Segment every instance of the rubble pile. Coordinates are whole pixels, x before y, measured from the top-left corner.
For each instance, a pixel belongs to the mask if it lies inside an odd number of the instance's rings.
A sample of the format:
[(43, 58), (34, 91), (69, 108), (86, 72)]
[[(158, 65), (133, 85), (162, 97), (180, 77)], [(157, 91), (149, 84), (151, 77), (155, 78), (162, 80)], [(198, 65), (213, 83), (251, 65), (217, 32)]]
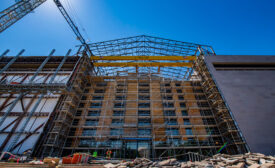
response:
[(171, 159), (160, 161), (155, 161), (155, 162), (145, 158), (138, 158), (133, 161), (129, 161), (123, 162), (116, 164), (109, 163), (104, 165), (105, 168), (275, 168), (275, 157), (271, 156), (266, 156), (262, 154), (256, 153), (245, 153), (247, 154), (240, 155), (236, 155), (218, 154), (213, 156), (213, 157), (200, 161), (196, 161), (180, 162), (175, 159)]
[[(218, 154), (213, 156), (214, 157), (209, 158), (197, 163), (201, 166), (217, 167), (236, 168), (275, 168), (275, 157), (271, 156), (266, 156), (262, 154), (258, 153), (248, 153), (244, 154), (236, 155)], [(196, 164), (196, 162), (193, 163)]]

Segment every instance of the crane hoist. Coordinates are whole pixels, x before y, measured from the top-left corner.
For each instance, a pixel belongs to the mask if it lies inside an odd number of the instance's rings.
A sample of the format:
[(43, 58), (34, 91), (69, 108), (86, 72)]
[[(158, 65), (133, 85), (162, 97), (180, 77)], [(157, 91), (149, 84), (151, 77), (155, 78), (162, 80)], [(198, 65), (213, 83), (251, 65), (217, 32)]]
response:
[[(1, 12), (0, 13), (0, 33), (1, 33), (22, 18), (33, 11), (36, 8), (48, 0), (21, 0)], [(93, 54), (85, 40), (81, 34), (78, 28), (74, 23), (69, 15), (59, 0), (53, 0), (56, 5), (63, 16), (73, 31), (77, 38), (81, 43), (84, 46), (86, 54), (91, 57)]]

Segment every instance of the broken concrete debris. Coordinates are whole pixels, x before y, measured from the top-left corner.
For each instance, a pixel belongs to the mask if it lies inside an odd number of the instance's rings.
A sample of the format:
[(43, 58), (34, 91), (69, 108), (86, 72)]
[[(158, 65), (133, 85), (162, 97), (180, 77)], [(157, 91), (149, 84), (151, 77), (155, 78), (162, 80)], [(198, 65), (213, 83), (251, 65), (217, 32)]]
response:
[(182, 162), (178, 161), (174, 158), (160, 161), (155, 161), (155, 162), (145, 158), (138, 158), (133, 161), (122, 162), (117, 164), (115, 164), (109, 163), (104, 165), (105, 168), (275, 168), (275, 157), (271, 156), (266, 156), (262, 154), (258, 153), (248, 153), (244, 154), (234, 155), (221, 154), (217, 154), (213, 156), (201, 161), (197, 161), (191, 162), (193, 161)]

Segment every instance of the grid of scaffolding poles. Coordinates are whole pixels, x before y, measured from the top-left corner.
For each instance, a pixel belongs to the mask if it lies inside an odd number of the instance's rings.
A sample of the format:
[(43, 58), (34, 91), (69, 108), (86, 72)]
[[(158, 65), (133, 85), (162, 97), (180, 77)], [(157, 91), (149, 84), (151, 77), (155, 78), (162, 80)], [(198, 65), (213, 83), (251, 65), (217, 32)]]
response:
[[(6, 52), (1, 55), (1, 61), (8, 62), (1, 70), (2, 77), (0, 91), (16, 95), (25, 93), (32, 94), (40, 93), (36, 102), (38, 105), (42, 98), (47, 98), (47, 92), (61, 95), (53, 114), (47, 118), (53, 117), (53, 122), (49, 122), (45, 133), (40, 132), (42, 140), (36, 146), (36, 154), (44, 156), (59, 156), (87, 150), (91, 153), (96, 151), (101, 156), (105, 155), (106, 150), (112, 149), (116, 158), (135, 157), (142, 155), (152, 158), (164, 158), (168, 156), (179, 156), (183, 153), (190, 152), (196, 152), (201, 155), (213, 155), (226, 143), (225, 153), (242, 153), (246, 151), (245, 142), (226, 104), (204, 62), (203, 57), (215, 54), (211, 47), (146, 36), (137, 36), (122, 39), (90, 44), (92, 50), (99, 59), (92, 60), (82, 53), (82, 57), (78, 57), (70, 73), (65, 71), (59, 72), (61, 67), (66, 61), (68, 55), (57, 59), (62, 63), (46, 78), (50, 86), (40, 83), (39, 88), (35, 82), (30, 85), (22, 80), (34, 80), (33, 76), (23, 76), (19, 72), (7, 71), (10, 66), (21, 60), (22, 51), (16, 56), (12, 58), (2, 57)], [(25, 123), (8, 148), (12, 150), (22, 148), (22, 142), (17, 143), (25, 127)], [(127, 63), (119, 67), (97, 66), (106, 63), (111, 65), (115, 63)], [(170, 63), (183, 64), (175, 67), (160, 65), (173, 65), (161, 63)], [(98, 68), (101, 74), (94, 74), (91, 68)], [(109, 56), (120, 56), (118, 60), (109, 60)], [(56, 86), (53, 81), (60, 81), (66, 84)], [(50, 56), (37, 61), (46, 62), (50, 60)], [(35, 109), (30, 111), (29, 118), (36, 114)], [(139, 66), (139, 63), (150, 63), (149, 66)], [(4, 120), (10, 113), (5, 113), (0, 120)], [(128, 63), (135, 63), (136, 67), (130, 67)], [(8, 73), (14, 75), (7, 78)], [(178, 60), (177, 56), (183, 56)], [(56, 76), (61, 79), (55, 80)], [(44, 80), (43, 76), (39, 81)], [(38, 111), (39, 116), (42, 110)], [(61, 77), (64, 73), (66, 77)], [(135, 59), (128, 58), (133, 56)]]
[[(50, 117), (49, 103), (53, 103), (52, 101), (59, 98), (61, 94), (62, 94), (68, 90), (66, 83), (71, 76), (69, 71), (65, 69), (63, 71), (62, 67), (65, 63), (70, 53), (70, 49), (64, 58), (60, 59), (53, 56), (55, 50), (52, 50), (49, 56), (37, 59), (37, 57), (29, 57), (28, 59), (33, 61), (32, 69), (28, 68), (29, 64), (25, 63), (24, 57), (21, 56), (24, 50), (22, 50), (16, 57), (9, 57), (5, 56), (7, 53), (1, 55), (1, 61), (2, 65), (1, 74), (1, 82), (0, 87), (1, 93), (1, 100), (4, 100), (1, 109), (2, 113), (1, 122), (3, 126), (2, 132), (10, 128), (12, 131), (8, 131), (8, 135), (5, 139), (1, 146), (1, 150), (7, 150), (16, 153), (21, 152), (27, 148), (23, 144), (33, 136), (40, 135), (45, 124), (46, 123), (40, 120), (44, 118), (46, 119)], [(58, 66), (49, 67), (47, 66), (54, 62), (58, 62)], [(8, 123), (12, 117), (10, 116), (18, 116), (9, 125)], [(25, 69), (22, 71), (17, 71), (17, 67)], [(73, 60), (70, 56), (69, 61)], [(36, 124), (40, 122), (40, 126)]]
[[(113, 94), (117, 96), (116, 97), (119, 95), (122, 100), (119, 101), (114, 97), (107, 96), (111, 94), (111, 92), (108, 92), (109, 89), (107, 88), (101, 89), (105, 91), (106, 89), (107, 93), (104, 92), (107, 97), (100, 103), (103, 105), (103, 109), (101, 108), (100, 112), (102, 113), (99, 117), (99, 122), (98, 127), (96, 135), (97, 141), (95, 148), (99, 148), (100, 145), (104, 146), (104, 143), (106, 147), (106, 145), (107, 139), (103, 140), (105, 138), (110, 135), (108, 130), (101, 131), (104, 129), (113, 126), (110, 124), (116, 124), (116, 122), (111, 122), (111, 120), (105, 122), (101, 122), (109, 118), (115, 114), (111, 114), (105, 115), (107, 114), (103, 111), (107, 111), (106, 106), (105, 108), (104, 104), (107, 105), (110, 100), (114, 102), (114, 106), (122, 107), (124, 108), (118, 108), (123, 111), (124, 111), (123, 115), (118, 118), (116, 117), (111, 117), (114, 119), (119, 119), (119, 123), (123, 123), (124, 125), (123, 127), (131, 126), (127, 124), (127, 118), (132, 118), (132, 119), (137, 117), (140, 118), (137, 113), (137, 109), (134, 114), (128, 115), (127, 116), (127, 109), (125, 112), (125, 104), (128, 105), (129, 100), (128, 98), (125, 102), (124, 98), (125, 93), (123, 87), (126, 88), (126, 80), (125, 78), (123, 79), (119, 79), (113, 82), (116, 82), (112, 84), (110, 83), (109, 83), (105, 85), (109, 87), (113, 85), (117, 88), (114, 92), (121, 92), (118, 94)], [(136, 93), (133, 92), (132, 95), (138, 95), (138, 102), (147, 102), (143, 100), (145, 95), (147, 94), (142, 93), (141, 95), (139, 92), (139, 87), (144, 89), (144, 86), (141, 86), (142, 82), (136, 83), (137, 87)], [(123, 138), (123, 136), (129, 136), (133, 137), (137, 136), (137, 132), (131, 132), (131, 134), (127, 133), (126, 128), (124, 133), (117, 134), (116, 138)], [(157, 130), (160, 128), (164, 128), (164, 130), (167, 126), (167, 124), (163, 119), (162, 124), (157, 125), (157, 129), (154, 129), (159, 133), (163, 133), (165, 136), (165, 131), (161, 130), (161, 131)], [(162, 115), (157, 115), (155, 116), (151, 116), (151, 130), (154, 130), (153, 124), (155, 119), (161, 118), (165, 119)], [(88, 96), (90, 93), (89, 91), (87, 97), (90, 100), (94, 97), (98, 96), (99, 94), (100, 93), (95, 94), (91, 97)], [(154, 92), (152, 92), (152, 88), (150, 88), (150, 98), (154, 97)], [(84, 127), (83, 126), (84, 122), (82, 122), (82, 125), (80, 124), (77, 126), (79, 129)], [(173, 136), (170, 134), (166, 135), (173, 141)], [(88, 107), (91, 102), (98, 102), (93, 100), (94, 101), (89, 101), (85, 102), (88, 104)], [(150, 99), (149, 98), (148, 102), (154, 103), (154, 100)], [(158, 108), (154, 108), (150, 107), (150, 111), (153, 111)], [(166, 119), (170, 120), (172, 117), (168, 115)], [(82, 134), (75, 134), (76, 138), (80, 138), (78, 137)], [(163, 95), (166, 95), (166, 89), (164, 89)], [(82, 118), (86, 118), (88, 113), (84, 114), (85, 117), (82, 116)], [(146, 81), (149, 87), (150, 80)], [(201, 117), (202, 119), (202, 116), (188, 116), (191, 117)], [(187, 99), (184, 101), (193, 101), (195, 100), (191, 100)], [(162, 100), (162, 103), (166, 103), (166, 100)], [(127, 95), (129, 95), (131, 92), (128, 91)], [(211, 136), (211, 134), (207, 134), (209, 135), (203, 135), (206, 136)], [(155, 93), (160, 95), (159, 91)], [(95, 85), (103, 85), (99, 83)], [(131, 122), (132, 126), (136, 126)], [(132, 109), (128, 106), (127, 105), (128, 109)], [(192, 125), (196, 126), (197, 125), (192, 123)], [(195, 108), (190, 106), (189, 108)], [(87, 113), (87, 110), (83, 110), (84, 112), (86, 111)], [(196, 142), (199, 140), (193, 140)], [(74, 148), (78, 148), (75, 145)], [(118, 126), (123, 126), (121, 125), (115, 125)], [(185, 93), (183, 94), (187, 94), (189, 93)], [(171, 129), (170, 127), (167, 129)], [(87, 107), (87, 104), (86, 106), (83, 107)], [(139, 109), (138, 107), (135, 108)], [(120, 86), (122, 87), (117, 87)], [(105, 96), (100, 96), (103, 97)]]

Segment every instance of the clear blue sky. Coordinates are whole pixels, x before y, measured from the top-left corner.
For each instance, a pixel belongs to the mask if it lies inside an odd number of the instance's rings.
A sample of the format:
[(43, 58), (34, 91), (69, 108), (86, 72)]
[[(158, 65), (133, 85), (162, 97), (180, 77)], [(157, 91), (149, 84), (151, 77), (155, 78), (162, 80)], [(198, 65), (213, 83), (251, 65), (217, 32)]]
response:
[[(145, 34), (146, 35), (154, 36), (176, 40), (204, 44), (213, 46), (217, 54), (236, 55), (236, 54), (245, 55), (275, 55), (275, 0), (169, 0), (61, 0), (71, 16), (75, 18), (76, 12), (80, 19), (75, 19), (79, 25), (81, 24), (85, 29), (87, 33), (82, 32), (86, 39), (95, 42)], [(64, 55), (69, 48), (74, 49), (76, 45), (80, 44), (60, 13), (52, 0), (49, 0), (36, 9), (34, 13), (29, 14), (4, 32), (0, 34), (0, 54), (7, 49), (11, 50), (10, 55), (15, 55), (21, 49), (26, 49), (25, 55), (48, 55), (52, 48), (57, 49), (56, 55)], [(0, 9), (1, 11), (14, 3), (14, 0), (0, 0)], [(71, 9), (66, 1), (69, 1), (73, 9)]]

